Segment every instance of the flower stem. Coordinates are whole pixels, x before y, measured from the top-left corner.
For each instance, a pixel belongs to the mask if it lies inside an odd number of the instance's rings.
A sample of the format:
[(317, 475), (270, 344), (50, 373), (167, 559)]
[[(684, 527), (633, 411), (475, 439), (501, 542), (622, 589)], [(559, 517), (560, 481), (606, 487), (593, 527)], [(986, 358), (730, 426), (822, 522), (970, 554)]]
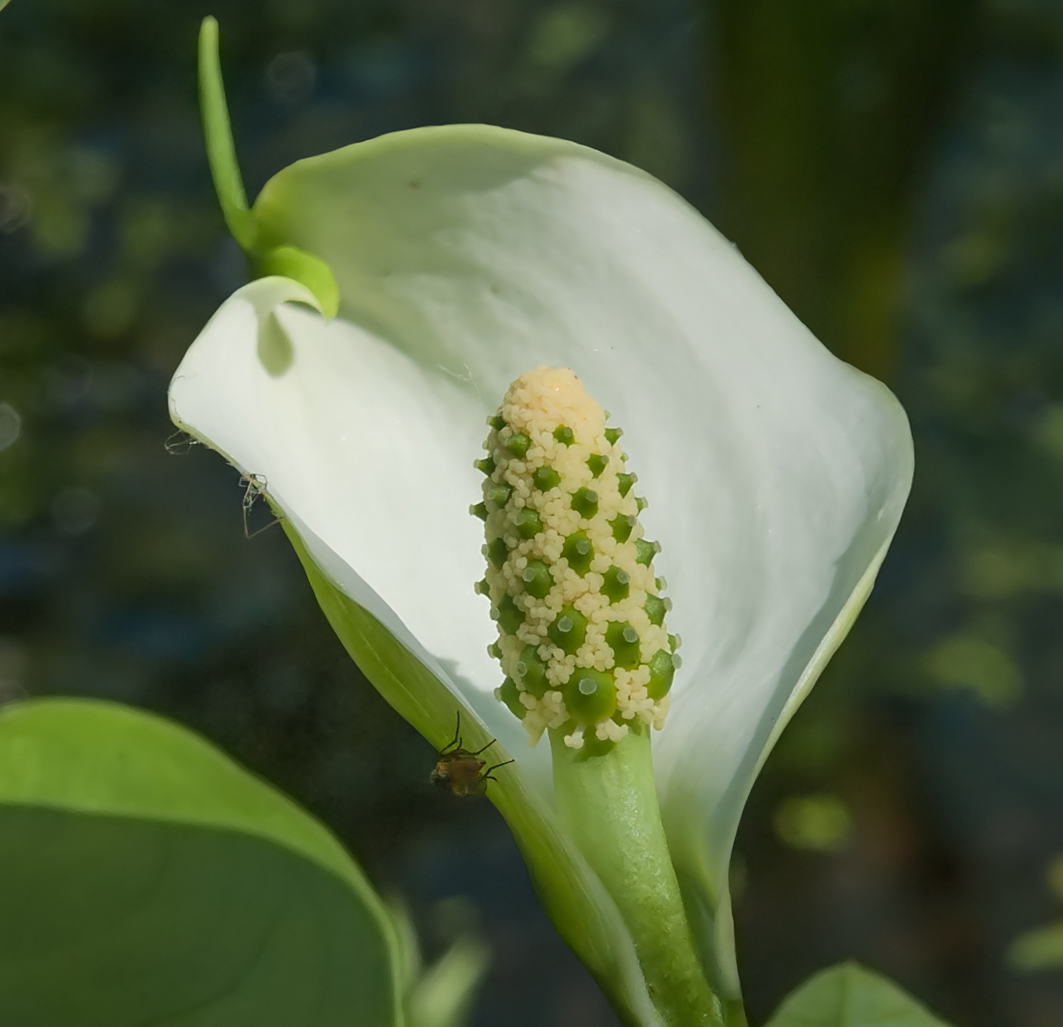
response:
[(202, 22), (199, 39), (199, 85), (201, 110), (208, 160), (220, 206), (231, 234), (245, 251), (251, 251), (254, 241), (254, 221), (249, 211), (242, 178), (235, 152), (220, 65), (217, 20), (208, 16)]
[(592, 739), (579, 751), (564, 745), (563, 731), (551, 731), (555, 795), (561, 820), (613, 898), (631, 934), (650, 995), (664, 1027), (723, 1027), (722, 1007), (707, 985), (693, 942), (661, 822), (653, 774), (649, 730), (645, 728), (608, 747), (595, 745)]

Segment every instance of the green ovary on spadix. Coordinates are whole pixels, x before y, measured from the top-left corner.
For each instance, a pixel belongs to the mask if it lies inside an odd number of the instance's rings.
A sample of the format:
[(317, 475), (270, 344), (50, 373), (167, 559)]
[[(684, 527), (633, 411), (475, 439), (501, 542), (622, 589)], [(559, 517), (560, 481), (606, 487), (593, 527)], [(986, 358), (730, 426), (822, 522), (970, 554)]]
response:
[(663, 620), (669, 601), (661, 599), (651, 560), (660, 547), (643, 539), (638, 513), (644, 503), (630, 491), (636, 476), (625, 472), (626, 457), (619, 446), (620, 430), (606, 426), (606, 414), (570, 369), (542, 367), (524, 374), (511, 385), (499, 410), (489, 420), (488, 457), (476, 464), (485, 474), (483, 501), (472, 511), (485, 519), (487, 571), (479, 590), (488, 596), (500, 636), (490, 651), (499, 658), (506, 680), (496, 694), (521, 721), (534, 745), (546, 729), (563, 731), (566, 746), (582, 749), (587, 732), (603, 744), (621, 740), (631, 728), (662, 727), (667, 713), (672, 676), (679, 661)]

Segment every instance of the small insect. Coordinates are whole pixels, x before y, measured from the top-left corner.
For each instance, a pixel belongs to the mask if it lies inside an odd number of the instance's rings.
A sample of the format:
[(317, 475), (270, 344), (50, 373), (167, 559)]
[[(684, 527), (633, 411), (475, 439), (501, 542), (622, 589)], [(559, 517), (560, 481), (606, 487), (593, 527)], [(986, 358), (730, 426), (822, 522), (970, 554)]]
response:
[(486, 791), (487, 781), (496, 779), (491, 777), (492, 771), (516, 761), (511, 759), (484, 769), (487, 761), (477, 758), (495, 743), (493, 739), (474, 753), (463, 748), (460, 732), (460, 710), (454, 739), (438, 753), (437, 761), (429, 777), (433, 784), (458, 796), (484, 795)]
[(249, 517), (256, 502), (265, 491), (268, 484), (267, 479), (260, 475), (252, 473), (241, 475), (240, 484), (246, 488), (242, 500), (243, 524), (245, 538), (250, 539), (280, 522), (280, 518), (275, 518), (265, 525), (253, 531), (249, 530)]

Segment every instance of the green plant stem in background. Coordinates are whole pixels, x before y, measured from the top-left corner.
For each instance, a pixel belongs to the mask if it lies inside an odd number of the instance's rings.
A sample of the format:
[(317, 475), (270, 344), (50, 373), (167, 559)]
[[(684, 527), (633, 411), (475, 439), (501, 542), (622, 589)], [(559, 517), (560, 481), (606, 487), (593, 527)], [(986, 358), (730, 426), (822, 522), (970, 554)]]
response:
[(720, 1004), (708, 987), (694, 946), (664, 834), (655, 787), (649, 731), (632, 732), (597, 756), (593, 740), (580, 751), (564, 745), (563, 730), (550, 732), (556, 802), (563, 823), (615, 901), (632, 936), (649, 991), (663, 1024), (679, 1027), (723, 1025)]
[(711, 3), (713, 92), (727, 142), (726, 196), (719, 225), (809, 327), (841, 358), (889, 382), (897, 360), (897, 313), (904, 286), (909, 214), (928, 138), (957, 62), (977, 20), (978, 0), (939, 0), (935, 3), (898, 3), (880, 0), (849, 4), (794, 3), (790, 0), (715, 0)]

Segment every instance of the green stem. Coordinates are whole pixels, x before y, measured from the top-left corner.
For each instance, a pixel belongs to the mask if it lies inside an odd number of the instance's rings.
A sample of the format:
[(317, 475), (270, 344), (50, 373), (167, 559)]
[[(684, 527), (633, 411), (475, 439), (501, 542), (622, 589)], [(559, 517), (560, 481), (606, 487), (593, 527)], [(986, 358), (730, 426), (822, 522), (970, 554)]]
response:
[(202, 21), (199, 39), (199, 85), (201, 112), (208, 159), (219, 202), (227, 225), (232, 235), (245, 251), (252, 251), (254, 244), (254, 222), (247, 203), (245, 190), (234, 147), (221, 70), (219, 54), (218, 22), (209, 16)]
[(620, 742), (607, 748), (590, 739), (581, 751), (565, 746), (561, 732), (551, 732), (555, 794), (561, 820), (615, 901), (632, 936), (649, 992), (663, 1024), (672, 1027), (724, 1027), (720, 1004), (706, 982), (693, 943), (664, 834), (656, 793), (648, 728), (639, 733), (631, 732)]

